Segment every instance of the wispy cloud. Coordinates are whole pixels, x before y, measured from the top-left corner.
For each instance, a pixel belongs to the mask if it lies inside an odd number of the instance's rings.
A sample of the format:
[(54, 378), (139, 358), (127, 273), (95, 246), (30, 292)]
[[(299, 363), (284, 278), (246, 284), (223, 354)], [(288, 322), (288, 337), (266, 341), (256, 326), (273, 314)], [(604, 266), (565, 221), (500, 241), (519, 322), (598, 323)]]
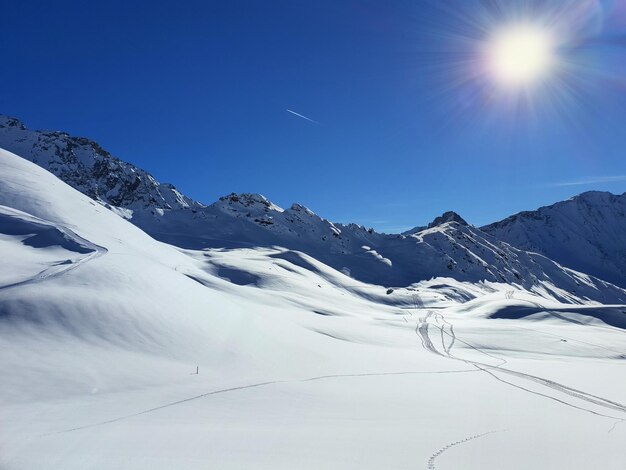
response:
[(320, 123), (308, 117), (289, 109), (286, 109), (286, 111), (294, 115), (311, 122), (319, 125)]
[(584, 178), (578, 180), (548, 183), (547, 186), (554, 187), (559, 187), (578, 186), (594, 184), (607, 183), (626, 181), (626, 175), (612, 175), (610, 176), (596, 176)]

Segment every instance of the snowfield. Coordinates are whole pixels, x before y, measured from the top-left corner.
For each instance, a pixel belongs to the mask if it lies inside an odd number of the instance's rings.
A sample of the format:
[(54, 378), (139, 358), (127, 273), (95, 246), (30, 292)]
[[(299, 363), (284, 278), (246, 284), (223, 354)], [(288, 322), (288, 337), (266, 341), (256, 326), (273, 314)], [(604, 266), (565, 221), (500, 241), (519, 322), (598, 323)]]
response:
[[(626, 294), (622, 289), (512, 248), (515, 258), (530, 257), (546, 266), (549, 274), (531, 287), (512, 282), (461, 280), (441, 275), (399, 287), (362, 282), (294, 248), (275, 246), (189, 250), (159, 242), (125, 219), (28, 161), (0, 149), (0, 434), (0, 466), (1, 470), (62, 469), (426, 469), (626, 469), (626, 306), (614, 301)], [(454, 229), (468, 237), (480, 236), (470, 227), (450, 225), (413, 236), (451, 244), (445, 234)], [(565, 290), (573, 281), (587, 296)], [(362, 243), (364, 251), (380, 252), (373, 244)]]

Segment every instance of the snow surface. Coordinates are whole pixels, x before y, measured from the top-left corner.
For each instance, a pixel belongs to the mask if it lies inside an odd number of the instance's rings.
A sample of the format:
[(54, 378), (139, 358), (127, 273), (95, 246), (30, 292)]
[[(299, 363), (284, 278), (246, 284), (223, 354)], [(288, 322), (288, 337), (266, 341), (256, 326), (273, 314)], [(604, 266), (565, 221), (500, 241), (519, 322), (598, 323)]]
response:
[[(545, 276), (527, 288), (520, 282), (455, 280), (447, 268), (438, 276), (397, 288), (362, 282), (292, 247), (265, 246), (200, 250), (182, 249), (156, 241), (127, 220), (75, 190), (44, 169), (0, 149), (0, 378), (0, 469), (283, 469), (410, 468), (437, 469), (625, 469), (626, 406), (624, 305), (604, 305), (556, 287), (575, 278), (587, 292), (610, 299), (624, 294), (617, 288), (560, 267), (547, 259), (511, 249), (503, 254), (523, 260), (499, 267), (540, 265)], [(468, 237), (477, 248), (462, 255), (491, 264), (498, 245), (469, 226), (448, 222), (402, 239), (433, 250), (429, 263), (442, 254), (436, 248), (461, 250), (456, 237)], [(222, 200), (217, 216), (235, 206), (235, 218), (248, 217), (238, 208), (247, 204), (252, 217), (274, 221), (281, 213), (318, 227), (318, 217), (300, 206), (281, 212), (256, 196), (244, 201)], [(396, 260), (364, 234), (358, 246), (372, 266), (385, 266), (372, 251)]]

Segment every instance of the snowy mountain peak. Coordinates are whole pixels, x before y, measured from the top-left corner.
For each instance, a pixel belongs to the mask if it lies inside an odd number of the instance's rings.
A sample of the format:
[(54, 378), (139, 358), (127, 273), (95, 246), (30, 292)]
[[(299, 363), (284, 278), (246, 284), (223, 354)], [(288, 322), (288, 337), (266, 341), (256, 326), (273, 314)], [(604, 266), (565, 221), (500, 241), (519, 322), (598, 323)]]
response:
[(590, 190), (579, 194), (572, 197), (570, 200), (576, 200), (580, 199), (584, 200), (593, 201), (607, 199), (611, 199), (617, 196), (607, 191)]
[(430, 223), (426, 226), (416, 226), (400, 234), (407, 236), (413, 235), (418, 233), (424, 230), (434, 228), (451, 222), (461, 224), (459, 225), (465, 226), (469, 225), (459, 214), (453, 211), (448, 211), (437, 217)]
[(282, 212), (283, 209), (269, 201), (266, 197), (260, 194), (250, 193), (242, 193), (238, 194), (234, 192), (226, 196), (220, 197), (219, 200), (222, 204), (235, 207), (251, 209), (256, 208), (267, 211), (275, 211)]
[(566, 203), (569, 201), (574, 201), (580, 204), (595, 205), (607, 205), (620, 204), (620, 201), (623, 200), (626, 195), (626, 192), (621, 195), (616, 195), (612, 193), (604, 191), (587, 191), (562, 202), (562, 203)]
[(521, 212), (505, 219), (481, 228), (486, 232), (519, 248), (540, 253), (553, 259), (565, 266), (594, 275), (615, 284), (626, 287), (626, 193), (621, 195), (598, 191), (589, 191), (560, 202), (531, 211)]
[(305, 206), (302, 205), (298, 203), (294, 203), (287, 211), (300, 213), (301, 212), (306, 214), (310, 216), (312, 216), (316, 215), (316, 214)]
[(166, 210), (196, 208), (203, 206), (181, 194), (172, 185), (159, 183), (151, 174), (131, 164), (114, 157), (97, 143), (84, 137), (74, 137), (64, 132), (52, 131), (31, 131), (18, 119), (7, 116), (0, 116), (0, 147), (17, 154), (46, 169), (79, 191), (104, 204), (133, 211), (146, 209), (158, 214)]
[(460, 215), (453, 211), (448, 211), (437, 217), (428, 225), (428, 228), (432, 228), (446, 223), (453, 222), (459, 223), (461, 225), (467, 226), (468, 224)]
[(21, 130), (25, 130), (26, 128), (22, 122), (18, 119), (10, 116), (0, 114), (0, 128), (8, 127), (13, 128), (17, 128)]

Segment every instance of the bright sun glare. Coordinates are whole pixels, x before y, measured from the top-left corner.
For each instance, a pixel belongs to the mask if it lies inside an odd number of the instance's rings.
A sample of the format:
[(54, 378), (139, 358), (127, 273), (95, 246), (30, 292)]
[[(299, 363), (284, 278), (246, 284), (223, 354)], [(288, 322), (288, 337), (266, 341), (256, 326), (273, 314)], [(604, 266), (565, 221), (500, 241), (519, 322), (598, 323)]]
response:
[(546, 75), (549, 70), (554, 58), (553, 45), (553, 40), (549, 32), (538, 27), (529, 25), (517, 25), (504, 28), (496, 32), (490, 40), (487, 47), (487, 61), (490, 75), (500, 84), (517, 88), (527, 86)]

